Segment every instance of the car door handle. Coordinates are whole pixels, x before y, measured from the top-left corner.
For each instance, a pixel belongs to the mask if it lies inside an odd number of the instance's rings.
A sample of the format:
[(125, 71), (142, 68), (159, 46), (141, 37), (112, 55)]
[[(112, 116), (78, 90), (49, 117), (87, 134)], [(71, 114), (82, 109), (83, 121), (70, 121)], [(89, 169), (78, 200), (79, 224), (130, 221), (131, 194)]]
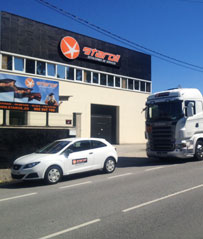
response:
[(93, 154), (93, 152), (88, 153), (91, 154)]

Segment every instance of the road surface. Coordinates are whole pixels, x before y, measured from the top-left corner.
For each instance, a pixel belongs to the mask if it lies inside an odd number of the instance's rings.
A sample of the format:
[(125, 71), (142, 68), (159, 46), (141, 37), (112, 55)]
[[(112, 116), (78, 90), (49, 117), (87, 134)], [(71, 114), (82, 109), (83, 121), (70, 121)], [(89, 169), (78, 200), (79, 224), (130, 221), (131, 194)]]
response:
[(128, 146), (117, 152), (120, 156), (118, 166), (116, 170), (113, 174), (104, 174), (98, 171), (65, 177), (62, 182), (56, 185), (46, 186), (42, 182), (28, 183), (16, 183), (0, 186), (0, 239), (46, 239), (50, 238), (57, 239), (90, 239), (88, 238), (101, 239), (113, 238), (120, 239), (152, 239), (179, 238), (190, 239), (203, 238), (203, 162), (188, 160), (171, 160), (163, 161), (147, 159), (144, 151)]

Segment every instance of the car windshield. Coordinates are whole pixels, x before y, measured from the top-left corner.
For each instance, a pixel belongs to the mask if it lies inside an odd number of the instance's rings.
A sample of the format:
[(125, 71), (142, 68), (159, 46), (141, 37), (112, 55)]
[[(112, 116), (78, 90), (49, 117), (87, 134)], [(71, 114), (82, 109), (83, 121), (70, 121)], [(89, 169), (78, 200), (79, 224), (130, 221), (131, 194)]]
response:
[(161, 102), (158, 102), (153, 104), (149, 104), (147, 107), (147, 120), (153, 121), (156, 120), (176, 120), (180, 119), (183, 115), (182, 105), (182, 101), (178, 100), (180, 101)]
[(49, 154), (54, 154), (59, 152), (60, 151), (71, 142), (69, 141), (55, 141), (51, 143), (36, 151), (36, 153)]

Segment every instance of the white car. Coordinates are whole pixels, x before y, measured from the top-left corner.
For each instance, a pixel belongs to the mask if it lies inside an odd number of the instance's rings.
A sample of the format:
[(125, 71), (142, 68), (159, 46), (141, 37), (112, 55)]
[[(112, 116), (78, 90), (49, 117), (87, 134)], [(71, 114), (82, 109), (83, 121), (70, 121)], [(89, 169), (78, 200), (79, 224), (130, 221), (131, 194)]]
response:
[(57, 140), (39, 150), (34, 153), (23, 156), (15, 160), (12, 167), (11, 172), (12, 178), (16, 179), (27, 180), (44, 179), (46, 183), (50, 184), (54, 184), (60, 181), (63, 175), (67, 175), (99, 169), (103, 169), (107, 173), (112, 173), (115, 169), (118, 158), (117, 153), (114, 147), (104, 139), (90, 138), (69, 138), (65, 139)]

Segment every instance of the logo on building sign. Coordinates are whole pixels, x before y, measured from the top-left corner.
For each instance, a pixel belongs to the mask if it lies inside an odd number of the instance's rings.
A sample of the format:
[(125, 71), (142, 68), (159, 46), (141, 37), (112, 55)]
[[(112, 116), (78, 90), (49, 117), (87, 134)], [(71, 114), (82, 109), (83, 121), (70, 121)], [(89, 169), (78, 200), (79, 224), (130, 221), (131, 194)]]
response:
[(116, 65), (118, 64), (120, 59), (120, 55), (116, 55), (111, 53), (100, 51), (102, 50), (95, 49), (88, 47), (84, 47), (83, 50), (84, 55), (86, 55), (88, 59), (98, 61), (102, 63), (113, 64), (111, 65)]
[(114, 54), (107, 52), (102, 51), (95, 48), (88, 47), (83, 45), (84, 46), (81, 51), (81, 55), (80, 52), (80, 47), (78, 43), (73, 37), (67, 36), (61, 40), (60, 47), (62, 52), (65, 57), (72, 60), (78, 58), (79, 56), (82, 58), (95, 61), (106, 64), (110, 64), (118, 67), (121, 56), (117, 54)]
[(77, 58), (79, 56), (80, 52), (80, 48), (78, 42), (72, 37), (67, 36), (65, 37), (61, 40), (60, 47), (62, 52), (65, 57), (72, 60)]

